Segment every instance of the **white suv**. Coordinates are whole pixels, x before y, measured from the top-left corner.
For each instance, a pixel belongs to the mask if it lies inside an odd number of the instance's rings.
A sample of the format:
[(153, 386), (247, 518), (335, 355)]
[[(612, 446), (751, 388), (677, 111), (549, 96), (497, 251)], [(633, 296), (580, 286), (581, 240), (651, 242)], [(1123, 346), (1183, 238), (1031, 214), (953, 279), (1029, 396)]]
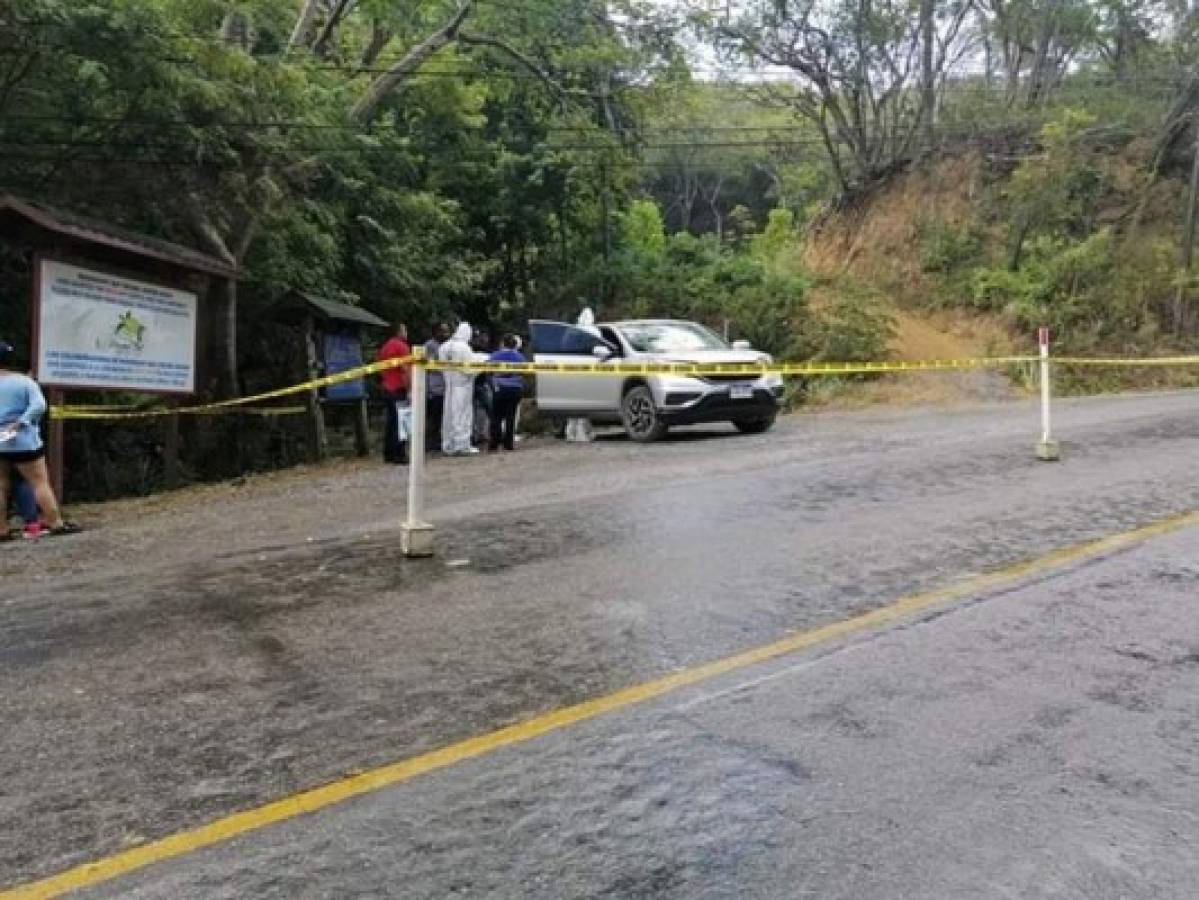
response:
[[(568, 418), (586, 418), (597, 423), (621, 423), (631, 439), (651, 442), (663, 436), (671, 425), (729, 422), (745, 433), (764, 433), (774, 422), (784, 390), (781, 377), (774, 375), (638, 375), (616, 372), (611, 377), (592, 374), (537, 374), (536, 398), (539, 411), (560, 423)], [(674, 320), (634, 320), (584, 326), (541, 320), (529, 322), (535, 361), (550, 363), (637, 363), (758, 364), (771, 361), (770, 355), (752, 350), (746, 342), (735, 342), (731, 347), (701, 324)]]

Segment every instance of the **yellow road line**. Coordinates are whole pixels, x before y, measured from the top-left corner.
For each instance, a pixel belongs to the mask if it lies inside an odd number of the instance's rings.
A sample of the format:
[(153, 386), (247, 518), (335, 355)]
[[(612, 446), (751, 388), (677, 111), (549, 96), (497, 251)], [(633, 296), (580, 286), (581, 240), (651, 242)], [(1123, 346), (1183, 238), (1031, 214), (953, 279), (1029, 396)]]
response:
[(1124, 549), (1153, 538), (1199, 524), (1199, 512), (1192, 512), (1113, 536), (1078, 544), (946, 587), (900, 599), (879, 609), (653, 680), (459, 742), (425, 754), (367, 771), (104, 858), (41, 880), (0, 893), (0, 900), (48, 898), (102, 883), (141, 868), (176, 857), (373, 792), (606, 714), (645, 702), (703, 681), (888, 624), (897, 620), (1066, 566)]

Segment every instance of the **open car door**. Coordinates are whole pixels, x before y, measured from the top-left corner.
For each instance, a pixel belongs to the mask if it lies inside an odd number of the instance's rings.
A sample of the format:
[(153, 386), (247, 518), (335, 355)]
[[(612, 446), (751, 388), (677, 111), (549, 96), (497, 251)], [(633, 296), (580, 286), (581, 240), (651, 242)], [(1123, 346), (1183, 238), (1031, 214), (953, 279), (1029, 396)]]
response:
[[(611, 378), (587, 374), (574, 375), (567, 373), (538, 373), (536, 380), (536, 398), (538, 409), (545, 412), (564, 416), (575, 415), (582, 416), (612, 414), (614, 401), (608, 395), (618, 393), (618, 375)], [(594, 364), (600, 362), (594, 352), (597, 346), (613, 348), (593, 331), (576, 325), (545, 320), (532, 320), (529, 325), (534, 359), (537, 363), (576, 365)]]

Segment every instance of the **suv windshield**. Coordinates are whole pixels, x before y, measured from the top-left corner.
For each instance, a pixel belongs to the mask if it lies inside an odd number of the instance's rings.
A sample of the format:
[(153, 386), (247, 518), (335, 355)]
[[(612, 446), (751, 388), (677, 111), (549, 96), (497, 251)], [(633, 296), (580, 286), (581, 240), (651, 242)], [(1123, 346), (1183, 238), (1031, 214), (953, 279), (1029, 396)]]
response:
[(692, 323), (676, 322), (678, 323), (634, 323), (620, 326), (620, 330), (631, 347), (638, 352), (671, 352), (705, 350), (724, 350), (728, 347), (720, 338), (702, 326)]

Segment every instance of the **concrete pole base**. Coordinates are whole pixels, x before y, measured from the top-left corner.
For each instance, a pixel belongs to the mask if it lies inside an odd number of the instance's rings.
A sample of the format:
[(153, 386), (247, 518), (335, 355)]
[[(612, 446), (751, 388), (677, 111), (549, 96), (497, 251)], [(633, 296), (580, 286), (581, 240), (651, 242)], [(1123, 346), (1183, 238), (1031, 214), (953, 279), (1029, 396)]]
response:
[(410, 558), (426, 558), (434, 555), (434, 543), (435, 529), (434, 525), (424, 524), (417, 525), (403, 524), (401, 528), (401, 545), (403, 554)]
[(1057, 441), (1050, 440), (1048, 441), (1039, 441), (1036, 448), (1036, 456), (1038, 460), (1045, 461), (1058, 461), (1061, 459), (1060, 446)]

